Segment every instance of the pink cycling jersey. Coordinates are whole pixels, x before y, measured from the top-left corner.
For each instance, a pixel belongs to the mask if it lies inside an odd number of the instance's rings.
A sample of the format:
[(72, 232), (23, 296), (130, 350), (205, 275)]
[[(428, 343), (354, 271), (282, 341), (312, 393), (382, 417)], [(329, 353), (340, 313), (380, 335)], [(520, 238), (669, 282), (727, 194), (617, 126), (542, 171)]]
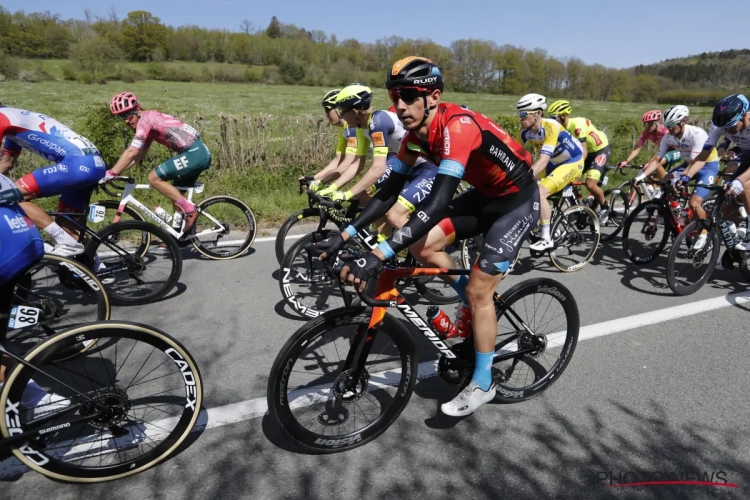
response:
[(661, 142), (662, 138), (669, 133), (667, 129), (664, 125), (660, 124), (655, 132), (651, 132), (648, 130), (644, 130), (641, 135), (636, 147), (639, 148), (643, 146), (647, 140), (652, 142), (658, 146)]
[(140, 118), (137, 125), (135, 136), (131, 144), (132, 147), (139, 149), (150, 146), (151, 142), (155, 141), (176, 152), (181, 153), (199, 139), (199, 133), (192, 127), (184, 123), (172, 116), (154, 110), (140, 111)]

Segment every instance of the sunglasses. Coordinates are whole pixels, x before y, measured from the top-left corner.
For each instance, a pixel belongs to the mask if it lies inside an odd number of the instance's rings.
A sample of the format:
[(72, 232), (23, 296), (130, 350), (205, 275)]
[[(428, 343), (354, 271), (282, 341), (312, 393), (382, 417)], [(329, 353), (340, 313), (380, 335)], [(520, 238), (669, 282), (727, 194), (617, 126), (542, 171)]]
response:
[(519, 111), (518, 114), (519, 118), (523, 119), (535, 113), (535, 111)]
[(645, 122), (643, 123), (643, 127), (649, 127), (659, 122), (657, 121), (653, 121), (649, 122)]
[(401, 88), (389, 90), (389, 97), (394, 104), (397, 104), (399, 100), (403, 101), (405, 104), (410, 105), (417, 101), (417, 100), (430, 92), (426, 91), (426, 90), (414, 87), (415, 88)]
[(136, 112), (135, 111), (131, 111), (123, 114), (116, 115), (118, 118), (124, 121), (127, 121), (129, 117), (133, 116)]

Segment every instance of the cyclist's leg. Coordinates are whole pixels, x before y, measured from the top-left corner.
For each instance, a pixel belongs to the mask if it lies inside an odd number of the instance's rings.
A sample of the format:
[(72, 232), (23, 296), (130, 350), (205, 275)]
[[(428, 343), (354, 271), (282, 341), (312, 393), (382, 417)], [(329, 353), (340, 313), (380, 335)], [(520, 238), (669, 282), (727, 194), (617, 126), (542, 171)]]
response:
[[(705, 211), (702, 207), (702, 203), (709, 195), (711, 191), (706, 188), (697, 187), (693, 192), (689, 200), (689, 206), (693, 211), (696, 219), (705, 219), (706, 215)], [(707, 162), (694, 176), (693, 179), (700, 184), (713, 185), (718, 174), (719, 165), (719, 161)]]
[(486, 209), (498, 217), (487, 233), (479, 258), (472, 268), (466, 291), (471, 309), (474, 337), (476, 362), (471, 384), (450, 402), (441, 406), (442, 412), (454, 416), (464, 416), (470, 414), (483, 404), (495, 398), (495, 391), (491, 373), (497, 336), (497, 320), (493, 293), (517, 256), (521, 246), (531, 230), (539, 222), (539, 191), (532, 185), (498, 203), (491, 203)]
[(414, 213), (416, 206), (422, 202), (430, 193), (437, 171), (437, 167), (429, 163), (424, 163), (415, 169), (415, 171), (399, 195), (397, 203), (393, 205), (386, 214), (388, 221), (394, 228), (399, 229), (407, 223), (412, 213)]
[(598, 185), (605, 171), (604, 167), (608, 162), (610, 154), (610, 147), (607, 146), (598, 151), (590, 153), (585, 160), (585, 186), (594, 197), (600, 206), (604, 206), (606, 201), (603, 190)]
[(551, 208), (547, 199), (549, 195), (559, 192), (566, 186), (581, 174), (583, 167), (583, 159), (577, 160), (554, 167), (553, 171), (541, 179), (539, 184), (540, 204), (540, 223), (542, 231), (542, 239), (529, 248), (539, 251), (551, 248), (553, 246), (550, 235), (551, 213)]

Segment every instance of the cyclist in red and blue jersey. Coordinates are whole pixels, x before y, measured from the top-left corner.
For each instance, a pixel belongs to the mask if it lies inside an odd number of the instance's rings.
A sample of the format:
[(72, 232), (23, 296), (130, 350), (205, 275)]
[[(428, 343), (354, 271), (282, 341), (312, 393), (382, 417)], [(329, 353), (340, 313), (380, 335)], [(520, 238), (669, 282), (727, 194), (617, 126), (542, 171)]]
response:
[[(86, 207), (92, 190), (105, 174), (105, 165), (96, 147), (87, 139), (51, 117), (31, 111), (1, 106), (0, 111), (0, 134), (4, 139), (0, 160), (0, 174), (8, 174), (14, 167), (18, 157), (24, 149), (41, 156), (54, 164), (34, 171), (20, 178), (16, 183), (25, 200), (60, 195), (58, 207), (61, 211), (82, 212)], [(31, 203), (22, 203), (22, 207), (34, 224), (54, 239), (57, 244), (50, 252), (57, 255), (70, 256), (83, 252), (83, 245), (79, 243), (42, 209)]]
[[(409, 132), (403, 140), (388, 181), (347, 229), (318, 245), (330, 255), (337, 253), (351, 236), (374, 221), (394, 204), (418, 158), (423, 156), (439, 166), (430, 195), (416, 206), (414, 217), (373, 251), (354, 261), (348, 259), (340, 277), (363, 291), (367, 281), (383, 270), (383, 262), (407, 246), (421, 262), (434, 267), (449, 268), (456, 266), (453, 259), (442, 249), (452, 241), (485, 234), (484, 245), (468, 279), (463, 277), (450, 283), (468, 305), (469, 317), (465, 317), (466, 308), (460, 307), (458, 334), (467, 337), (473, 328), (476, 353), (476, 365), (471, 383), (451, 401), (441, 405), (441, 411), (450, 416), (466, 416), (495, 397), (496, 389), (491, 375), (497, 330), (493, 293), (514, 260), (522, 244), (539, 219), (539, 193), (531, 168), (531, 155), (504, 130), (483, 115), (449, 103), (441, 103), (443, 77), (437, 65), (423, 57), (408, 57), (396, 62), (387, 74), (386, 85), (400, 121)], [(475, 188), (452, 199), (462, 178)]]
[[(11, 303), (14, 292), (14, 281), (30, 267), (44, 256), (44, 245), (40, 234), (18, 203), (24, 197), (10, 179), (0, 173), (0, 344), (4, 343)], [(22, 397), (22, 404), (28, 408), (33, 408), (34, 418), (67, 406), (71, 402), (62, 396), (48, 393), (31, 378)], [(0, 390), (4, 384), (7, 359), (3, 357), (0, 361)]]

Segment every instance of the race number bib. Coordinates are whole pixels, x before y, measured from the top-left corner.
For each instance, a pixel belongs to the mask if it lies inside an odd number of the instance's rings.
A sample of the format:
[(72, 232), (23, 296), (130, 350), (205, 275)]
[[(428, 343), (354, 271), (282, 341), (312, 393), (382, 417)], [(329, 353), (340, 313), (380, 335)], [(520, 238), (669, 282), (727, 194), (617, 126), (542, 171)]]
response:
[(89, 207), (89, 214), (88, 218), (90, 222), (95, 223), (102, 222), (105, 218), (105, 207), (93, 204)]
[(35, 325), (39, 322), (40, 314), (41, 310), (36, 308), (24, 306), (14, 306), (11, 310), (8, 326), (9, 329), (17, 329), (29, 327)]

